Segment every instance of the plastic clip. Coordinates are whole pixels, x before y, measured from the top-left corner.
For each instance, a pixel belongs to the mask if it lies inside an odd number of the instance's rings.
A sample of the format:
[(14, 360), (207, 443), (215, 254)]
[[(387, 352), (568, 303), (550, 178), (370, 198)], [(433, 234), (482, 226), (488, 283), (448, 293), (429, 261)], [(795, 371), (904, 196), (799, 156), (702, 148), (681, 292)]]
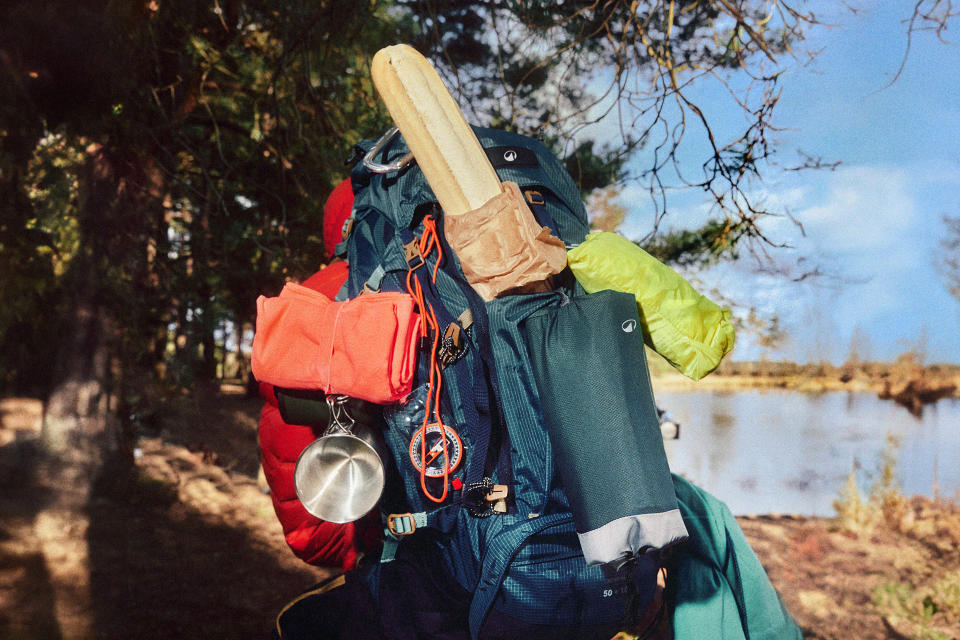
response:
[(441, 368), (445, 368), (457, 362), (465, 355), (467, 348), (467, 343), (464, 339), (463, 334), (463, 330), (457, 322), (451, 322), (447, 327), (441, 340), (439, 346), (437, 356), (438, 363)]
[(510, 488), (506, 485), (494, 485), (491, 478), (485, 478), (481, 481), (469, 485), (464, 495), (464, 504), (471, 515), (478, 518), (485, 518), (497, 513), (507, 513), (506, 501)]
[(524, 195), (528, 203), (532, 205), (545, 205), (545, 200), (543, 195), (541, 192), (534, 190), (525, 190)]
[(411, 271), (415, 270), (424, 264), (424, 260), (420, 250), (418, 240), (414, 239), (408, 243), (403, 245), (406, 260), (409, 270)]
[(413, 514), (409, 513), (391, 514), (387, 516), (386, 522), (388, 531), (395, 536), (404, 536), (412, 534), (416, 531), (416, 524)]

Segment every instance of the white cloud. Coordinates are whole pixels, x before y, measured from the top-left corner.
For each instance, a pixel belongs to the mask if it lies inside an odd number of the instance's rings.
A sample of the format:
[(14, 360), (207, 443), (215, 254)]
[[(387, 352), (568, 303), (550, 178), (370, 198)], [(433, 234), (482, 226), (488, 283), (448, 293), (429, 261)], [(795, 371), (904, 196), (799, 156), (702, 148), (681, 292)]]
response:
[(846, 167), (829, 174), (822, 188), (825, 192), (821, 204), (797, 210), (796, 216), (803, 224), (812, 243), (823, 253), (852, 257), (881, 252), (889, 255), (900, 253), (907, 240), (917, 237), (918, 216), (909, 180), (910, 175), (906, 170), (874, 167)]
[[(908, 167), (846, 167), (828, 174), (799, 174), (766, 193), (755, 194), (769, 206), (787, 207), (804, 226), (805, 238), (788, 218), (767, 220), (765, 229), (775, 241), (789, 241), (796, 249), (770, 251), (774, 261), (787, 263), (801, 256), (835, 278), (797, 283), (787, 277), (758, 272), (750, 259), (718, 266), (695, 277), (705, 294), (714, 289), (737, 305), (778, 316), (789, 337), (779, 351), (766, 355), (806, 361), (824, 358), (839, 363), (846, 357), (854, 328), (867, 333), (874, 349), (873, 357), (891, 359), (904, 350), (904, 345), (930, 328), (931, 349), (953, 360), (960, 349), (954, 332), (940, 331), (933, 321), (935, 310), (950, 301), (931, 262), (932, 229), (940, 214), (924, 203), (924, 179)], [(741, 335), (735, 358), (754, 359), (761, 354), (749, 335)], [(703, 209), (692, 205), (683, 212), (684, 217), (702, 214)]]

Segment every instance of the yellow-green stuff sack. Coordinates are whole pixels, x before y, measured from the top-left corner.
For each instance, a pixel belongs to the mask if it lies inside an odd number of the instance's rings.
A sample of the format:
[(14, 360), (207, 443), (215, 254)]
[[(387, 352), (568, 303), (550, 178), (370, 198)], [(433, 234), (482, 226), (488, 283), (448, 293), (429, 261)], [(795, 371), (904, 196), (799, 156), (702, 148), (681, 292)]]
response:
[(696, 291), (683, 277), (632, 242), (615, 233), (601, 232), (588, 235), (583, 243), (568, 252), (568, 263), (576, 278), (588, 293), (609, 289), (633, 294), (638, 304), (644, 342), (686, 376), (698, 380), (714, 370), (734, 345), (735, 331), (730, 321), (730, 311), (719, 306)]

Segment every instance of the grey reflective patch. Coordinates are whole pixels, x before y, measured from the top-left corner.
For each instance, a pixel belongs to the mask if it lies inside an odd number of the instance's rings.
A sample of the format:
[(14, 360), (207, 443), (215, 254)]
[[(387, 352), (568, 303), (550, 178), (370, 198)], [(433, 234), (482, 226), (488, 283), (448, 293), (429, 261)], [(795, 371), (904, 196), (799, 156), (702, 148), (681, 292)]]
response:
[(679, 508), (664, 512), (629, 516), (614, 520), (596, 529), (577, 534), (588, 565), (599, 565), (619, 560), (639, 553), (646, 548), (660, 549), (686, 538), (688, 535)]

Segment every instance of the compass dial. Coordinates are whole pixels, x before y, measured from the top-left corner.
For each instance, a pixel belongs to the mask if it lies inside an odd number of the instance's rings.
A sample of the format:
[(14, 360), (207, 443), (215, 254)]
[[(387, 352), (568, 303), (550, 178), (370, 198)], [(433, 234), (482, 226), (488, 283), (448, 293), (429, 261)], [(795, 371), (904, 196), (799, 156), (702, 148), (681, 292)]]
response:
[[(434, 423), (426, 426), (426, 468), (424, 472), (423, 457), (424, 448), (422, 442), (425, 429), (418, 429), (411, 440), (409, 451), (411, 461), (418, 472), (423, 471), (425, 476), (434, 478), (448, 475), (454, 471), (461, 461), (463, 454), (463, 447), (462, 442), (457, 434), (451, 427)], [(446, 446), (447, 458), (446, 471), (444, 467), (444, 450), (443, 435), (446, 435)]]

